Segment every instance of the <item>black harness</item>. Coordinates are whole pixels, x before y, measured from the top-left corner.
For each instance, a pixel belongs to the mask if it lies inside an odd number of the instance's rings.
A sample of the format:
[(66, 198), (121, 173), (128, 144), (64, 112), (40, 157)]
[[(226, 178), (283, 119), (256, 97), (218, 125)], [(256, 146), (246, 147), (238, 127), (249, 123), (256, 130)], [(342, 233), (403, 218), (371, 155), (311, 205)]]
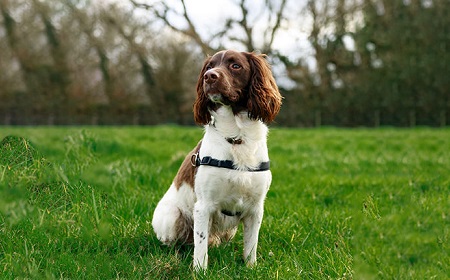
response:
[[(202, 165), (212, 166), (214, 167), (230, 169), (235, 170), (242, 170), (240, 169), (239, 169), (234, 166), (234, 162), (230, 160), (221, 160), (215, 159), (209, 156), (206, 156), (201, 159), (200, 158), (198, 151), (197, 153), (193, 154), (191, 158), (191, 162), (193, 166), (198, 167)], [(244, 170), (243, 171), (257, 172), (262, 171), (266, 171), (270, 169), (270, 161), (266, 161), (268, 162), (261, 162), (258, 168), (254, 169), (250, 169)]]
[[(203, 165), (229, 169), (233, 170), (237, 170), (253, 172), (265, 171), (270, 170), (270, 161), (261, 162), (258, 168), (254, 169), (249, 169), (245, 170), (239, 169), (234, 166), (234, 162), (230, 160), (220, 160), (213, 158), (210, 156), (206, 156), (201, 159), (199, 154), (200, 146), (199, 144), (197, 151), (191, 156), (191, 162), (192, 166), (197, 167)], [(223, 215), (232, 217), (235, 216), (240, 216), (243, 212), (234, 212), (224, 209), (220, 211)], [(238, 145), (243, 143), (242, 139), (226, 138), (227, 142), (233, 145)]]
[(223, 215), (231, 217), (236, 216), (241, 216), (242, 212), (232, 212), (228, 210), (221, 210), (221, 212)]

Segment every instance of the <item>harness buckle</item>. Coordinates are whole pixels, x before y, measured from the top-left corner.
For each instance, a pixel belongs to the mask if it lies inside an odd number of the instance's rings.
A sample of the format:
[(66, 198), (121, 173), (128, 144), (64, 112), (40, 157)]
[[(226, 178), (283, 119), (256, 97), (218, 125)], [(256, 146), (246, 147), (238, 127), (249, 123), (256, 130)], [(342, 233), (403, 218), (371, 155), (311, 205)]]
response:
[(194, 154), (192, 154), (191, 159), (191, 164), (194, 168), (195, 167), (199, 166), (199, 152), (198, 152)]
[(212, 160), (213, 160), (213, 158), (209, 156), (207, 156), (202, 159), (202, 164), (206, 165), (210, 165)]

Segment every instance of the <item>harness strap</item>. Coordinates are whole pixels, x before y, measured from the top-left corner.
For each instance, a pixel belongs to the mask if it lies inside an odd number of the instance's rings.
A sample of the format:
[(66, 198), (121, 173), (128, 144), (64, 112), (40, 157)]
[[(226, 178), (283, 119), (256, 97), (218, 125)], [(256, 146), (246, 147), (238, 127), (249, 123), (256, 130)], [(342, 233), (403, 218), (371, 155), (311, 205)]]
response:
[(226, 209), (222, 210), (221, 209), (221, 213), (227, 216), (233, 217), (234, 216), (239, 216), (243, 213), (241, 212), (232, 212), (228, 210), (224, 210)]
[[(201, 165), (206, 165), (215, 167), (224, 168), (235, 170), (240, 170), (236, 168), (235, 169), (233, 161), (229, 160), (221, 160), (215, 159), (209, 156), (205, 156), (200, 161), (199, 154), (197, 153), (192, 155), (191, 162), (197, 167)], [(268, 161), (266, 162), (261, 162), (258, 168), (254, 169), (252, 169), (246, 170), (252, 172), (266, 171), (270, 169), (270, 162)]]

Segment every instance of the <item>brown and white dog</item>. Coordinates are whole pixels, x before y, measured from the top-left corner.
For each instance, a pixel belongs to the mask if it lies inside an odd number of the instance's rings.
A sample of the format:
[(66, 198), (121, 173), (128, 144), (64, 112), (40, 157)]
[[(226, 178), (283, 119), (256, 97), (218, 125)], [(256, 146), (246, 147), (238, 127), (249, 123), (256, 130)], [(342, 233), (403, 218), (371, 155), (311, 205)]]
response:
[(264, 55), (227, 50), (218, 52), (204, 62), (197, 84), (197, 98), (194, 104), (194, 115), (196, 123), (203, 125), (205, 130), (203, 138), (198, 144), (185, 158), (171, 186), (157, 206), (153, 216), (152, 225), (159, 240), (166, 244), (172, 244), (177, 242), (194, 243), (194, 268), (198, 270), (207, 268), (208, 258), (208, 244), (216, 245), (223, 241), (229, 241), (235, 234), (241, 220), (244, 225), (244, 259), (249, 266), (255, 264), (259, 231), (263, 215), (264, 201), (272, 179), (270, 170), (267, 143), (268, 123), (272, 122), (280, 109), (282, 98)]

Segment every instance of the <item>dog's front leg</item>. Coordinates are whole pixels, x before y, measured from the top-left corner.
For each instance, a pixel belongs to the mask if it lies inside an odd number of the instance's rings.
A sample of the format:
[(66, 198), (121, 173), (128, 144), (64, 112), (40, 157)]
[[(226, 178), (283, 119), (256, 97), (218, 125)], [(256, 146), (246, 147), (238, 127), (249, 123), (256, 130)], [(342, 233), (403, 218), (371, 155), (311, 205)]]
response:
[(256, 255), (258, 240), (259, 232), (262, 220), (263, 214), (263, 208), (262, 206), (253, 213), (247, 216), (243, 219), (244, 227), (244, 259), (247, 265), (248, 266), (252, 266), (256, 264)]
[(197, 271), (202, 270), (206, 270), (208, 261), (208, 246), (209, 232), (210, 214), (210, 210), (208, 206), (201, 201), (198, 201), (195, 203), (193, 217), (194, 215), (194, 269)]

